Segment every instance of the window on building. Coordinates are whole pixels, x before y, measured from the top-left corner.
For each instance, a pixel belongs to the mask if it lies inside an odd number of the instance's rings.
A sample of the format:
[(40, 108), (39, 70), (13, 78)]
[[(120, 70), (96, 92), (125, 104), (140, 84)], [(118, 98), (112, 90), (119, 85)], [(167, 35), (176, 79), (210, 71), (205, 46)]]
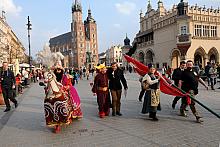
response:
[(215, 26), (211, 26), (210, 35), (212, 37), (217, 37), (217, 27)]
[(83, 46), (83, 44), (80, 44), (81, 49)]
[(187, 26), (181, 26), (181, 35), (186, 35), (187, 33)]
[(195, 25), (195, 34), (193, 35), (200, 37), (202, 36), (202, 25)]
[(92, 38), (95, 38), (95, 34), (91, 35), (94, 37)]
[(209, 26), (205, 26), (205, 36), (208, 37), (210, 36), (210, 30)]

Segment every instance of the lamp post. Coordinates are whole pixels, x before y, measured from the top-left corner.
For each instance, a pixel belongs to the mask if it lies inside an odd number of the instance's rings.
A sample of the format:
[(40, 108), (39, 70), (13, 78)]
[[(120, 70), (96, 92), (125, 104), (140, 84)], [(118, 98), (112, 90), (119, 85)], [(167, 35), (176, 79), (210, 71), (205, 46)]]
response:
[(32, 28), (31, 29), (32, 24), (30, 22), (29, 15), (28, 18), (28, 23), (25, 25), (29, 26), (27, 27), (28, 33), (28, 41), (29, 47), (28, 45), (29, 49), (29, 62), (30, 72), (31, 70), (31, 52), (30, 39), (30, 31)]

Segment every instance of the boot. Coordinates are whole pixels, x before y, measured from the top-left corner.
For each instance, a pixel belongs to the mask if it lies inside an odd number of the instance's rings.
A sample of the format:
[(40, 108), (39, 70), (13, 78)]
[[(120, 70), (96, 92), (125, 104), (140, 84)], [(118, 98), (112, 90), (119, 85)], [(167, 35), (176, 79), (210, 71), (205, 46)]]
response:
[(179, 116), (187, 117), (187, 115), (183, 109), (181, 107)]
[(156, 112), (153, 112), (152, 115), (152, 121), (158, 121), (159, 120), (156, 115)]
[(123, 115), (119, 112), (116, 112), (116, 115), (121, 116)]
[(153, 118), (153, 115), (150, 111), (149, 116), (149, 118)]
[(7, 108), (3, 111), (6, 112), (10, 111), (10, 108)]
[(204, 121), (200, 119), (202, 118), (202, 117), (198, 115), (196, 115), (196, 122), (200, 123)]

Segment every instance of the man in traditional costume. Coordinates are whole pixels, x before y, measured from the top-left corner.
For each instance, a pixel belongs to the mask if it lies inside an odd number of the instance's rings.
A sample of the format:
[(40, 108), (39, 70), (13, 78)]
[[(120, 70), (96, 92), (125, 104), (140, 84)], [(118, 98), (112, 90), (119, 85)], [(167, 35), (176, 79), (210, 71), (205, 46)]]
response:
[(109, 91), (108, 86), (108, 78), (106, 73), (106, 69), (105, 65), (101, 64), (95, 68), (99, 70), (99, 72), (95, 77), (95, 78), (92, 90), (93, 93), (96, 93), (97, 97), (97, 100), (99, 112), (99, 116), (100, 118), (104, 118), (104, 117), (109, 115), (110, 109), (111, 104), (110, 99)]
[(80, 99), (78, 94), (76, 90), (72, 85), (71, 80), (71, 75), (65, 74), (64, 75), (64, 70), (59, 61), (55, 68), (53, 74), (52, 72), (48, 74), (48, 84), (46, 88), (46, 98), (44, 104), (46, 123), (49, 126), (54, 126), (55, 130), (55, 134), (56, 133), (60, 131), (60, 125), (65, 124), (70, 124), (74, 118), (82, 118), (82, 114), (80, 106)]
[(149, 113), (149, 117), (152, 118), (153, 121), (158, 121), (158, 119), (156, 115), (157, 111), (157, 110), (161, 110), (160, 105), (160, 97), (159, 82), (160, 76), (155, 76), (155, 74), (154, 74), (156, 70), (153, 66), (154, 65), (148, 65), (149, 69), (149, 73), (147, 74), (143, 77), (143, 83), (145, 83), (149, 85), (149, 87), (150, 88), (146, 89), (144, 101), (143, 106), (142, 113)]

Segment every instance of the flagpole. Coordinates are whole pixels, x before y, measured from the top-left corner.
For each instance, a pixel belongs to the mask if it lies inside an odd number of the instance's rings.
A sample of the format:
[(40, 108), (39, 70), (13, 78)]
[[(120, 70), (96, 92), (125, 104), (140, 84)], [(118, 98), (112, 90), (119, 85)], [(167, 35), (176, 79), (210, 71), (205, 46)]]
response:
[(170, 84), (172, 84), (172, 86), (173, 86), (179, 90), (183, 93), (188, 95), (190, 98), (191, 99), (196, 102), (201, 106), (217, 117), (220, 119), (220, 115), (216, 113), (206, 106), (199, 101), (189, 94), (188, 94), (184, 91), (174, 84), (169, 80), (170, 81), (165, 80), (162, 76), (162, 79), (166, 81)]

